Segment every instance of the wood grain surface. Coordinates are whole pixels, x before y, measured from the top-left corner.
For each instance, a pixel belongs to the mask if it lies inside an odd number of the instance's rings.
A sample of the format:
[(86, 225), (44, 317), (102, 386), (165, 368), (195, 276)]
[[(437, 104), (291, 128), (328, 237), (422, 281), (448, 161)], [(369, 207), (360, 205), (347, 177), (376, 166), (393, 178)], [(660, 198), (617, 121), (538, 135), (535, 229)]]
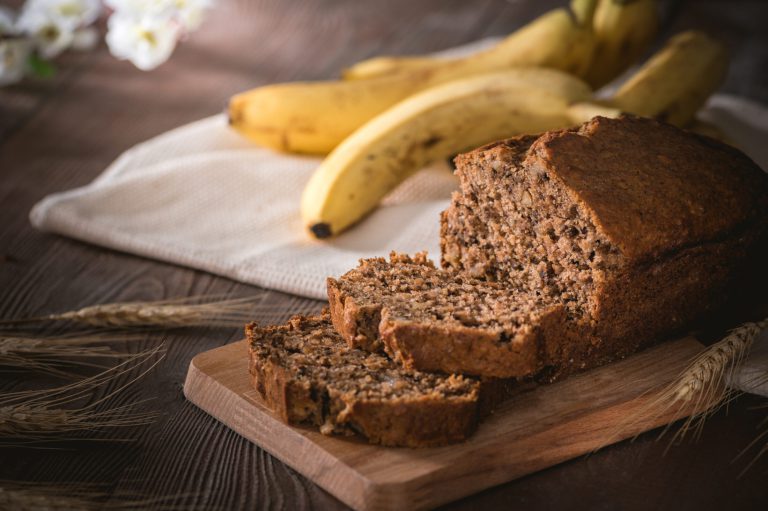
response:
[(266, 450), (358, 511), (411, 511), (427, 509), (551, 466), (669, 423), (698, 411), (692, 407), (674, 407), (657, 414), (647, 414), (648, 407), (705, 347), (693, 338), (684, 338), (659, 345), (626, 359), (553, 384), (522, 389), (482, 422), (477, 432), (465, 442), (445, 447), (424, 449), (390, 448), (366, 444), (364, 439), (324, 436), (315, 429), (288, 426), (267, 407), (251, 384), (248, 369), (247, 341), (237, 342), (199, 354), (192, 359), (183, 388), (187, 399), (238, 433)]
[[(199, 272), (111, 251), (33, 230), (26, 219), (31, 206), (46, 195), (88, 183), (122, 152), (134, 144), (172, 128), (220, 111), (230, 94), (260, 84), (287, 80), (329, 78), (354, 61), (381, 53), (404, 54), (431, 51), (493, 35), (504, 35), (555, 5), (559, 1), (449, 0), (393, 0), (386, 2), (354, 0), (219, 0), (203, 28), (182, 44), (169, 62), (148, 74), (110, 56), (103, 44), (96, 52), (68, 54), (58, 61), (59, 73), (50, 81), (31, 80), (0, 90), (0, 318), (50, 313), (109, 301), (157, 299), (211, 293), (251, 294), (262, 298), (252, 313), (255, 321), (279, 323), (295, 313), (320, 311), (321, 303), (237, 283)], [(153, 335), (124, 349), (136, 351), (166, 340), (169, 352), (160, 366), (120, 396), (121, 402), (149, 399), (139, 408), (160, 413), (152, 425), (107, 434), (101, 441), (77, 442), (46, 449), (0, 447), (0, 480), (56, 483), (64, 487), (84, 483), (97, 484), (116, 501), (129, 494), (163, 498), (177, 509), (342, 509), (346, 506), (299, 474), (186, 401), (181, 390), (188, 364), (196, 354), (241, 338), (240, 328), (171, 331)], [(698, 441), (686, 441), (664, 453), (668, 445), (648, 434), (483, 492), (448, 505), (446, 509), (482, 509), (524, 507), (528, 509), (755, 509), (768, 501), (765, 459), (739, 478), (745, 460), (732, 461), (757, 434), (765, 411), (755, 408), (765, 401), (744, 396), (709, 420)], [(704, 28), (724, 39), (731, 49), (733, 65), (723, 89), (768, 103), (768, 4), (761, 1), (666, 2), (669, 19), (664, 33), (692, 27)], [(62, 383), (28, 374), (12, 374), (0, 369), (0, 391)], [(743, 314), (717, 318), (702, 338), (710, 342), (727, 327), (750, 316)]]

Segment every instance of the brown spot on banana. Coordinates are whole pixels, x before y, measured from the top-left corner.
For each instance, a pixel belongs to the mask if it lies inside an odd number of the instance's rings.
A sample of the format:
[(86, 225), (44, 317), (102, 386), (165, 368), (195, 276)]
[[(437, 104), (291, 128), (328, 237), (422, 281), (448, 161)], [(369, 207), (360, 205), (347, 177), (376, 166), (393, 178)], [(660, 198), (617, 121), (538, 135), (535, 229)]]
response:
[(333, 235), (330, 224), (325, 223), (316, 223), (311, 226), (310, 230), (315, 237), (319, 239), (329, 238)]
[(441, 136), (433, 135), (421, 143), (422, 148), (427, 149), (435, 145), (444, 139)]

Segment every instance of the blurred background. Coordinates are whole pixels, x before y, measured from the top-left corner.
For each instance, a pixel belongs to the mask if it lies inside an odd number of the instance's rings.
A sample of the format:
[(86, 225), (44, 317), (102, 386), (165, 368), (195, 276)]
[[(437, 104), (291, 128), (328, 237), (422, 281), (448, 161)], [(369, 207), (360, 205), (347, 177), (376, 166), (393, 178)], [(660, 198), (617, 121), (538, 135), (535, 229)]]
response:
[[(295, 313), (318, 311), (320, 302), (263, 290), (201, 272), (102, 249), (33, 230), (27, 217), (31, 207), (45, 195), (88, 184), (127, 148), (173, 128), (223, 111), (232, 94), (267, 83), (337, 78), (343, 68), (373, 56), (429, 53), (489, 37), (503, 37), (551, 9), (567, 4), (560, 0), (214, 0), (199, 29), (183, 39), (168, 60), (149, 72), (112, 56), (104, 40), (106, 20), (96, 22), (101, 34), (94, 50), (65, 52), (55, 59), (56, 73), (47, 78), (31, 77), (0, 89), (0, 204), (4, 205), (0, 244), (0, 312), (3, 317), (70, 309), (106, 301), (153, 299), (209, 293), (262, 293), (266, 304), (275, 303), (274, 313), (257, 319), (274, 324)], [(209, 330), (180, 335), (163, 367), (148, 384), (146, 393), (157, 399), (150, 406), (163, 409), (163, 417), (151, 430), (139, 430), (140, 447), (101, 447), (81, 452), (13, 452), (13, 462), (2, 467), (0, 479), (103, 481), (112, 488), (147, 489), (152, 496), (172, 490), (204, 504), (200, 508), (272, 507), (343, 509), (342, 505), (310, 482), (184, 401), (180, 386), (192, 355), (243, 337), (240, 328), (225, 332)], [(754, 411), (760, 401), (746, 397), (729, 415), (719, 414), (708, 423), (703, 444), (688, 443), (664, 456), (664, 447), (652, 435), (488, 491), (474, 498), (452, 504), (451, 509), (476, 509), (483, 504), (507, 507), (513, 504), (563, 509), (577, 497), (584, 508), (645, 509), (650, 507), (746, 509), (765, 496), (764, 473), (752, 472), (745, 482), (734, 477), (731, 460), (753, 436), (764, 415)], [(661, 0), (663, 23), (650, 54), (672, 35), (687, 29), (702, 30), (724, 42), (730, 51), (730, 68), (720, 91), (768, 104), (768, 2), (761, 0)], [(0, 0), (2, 6), (18, 9), (24, 2)]]

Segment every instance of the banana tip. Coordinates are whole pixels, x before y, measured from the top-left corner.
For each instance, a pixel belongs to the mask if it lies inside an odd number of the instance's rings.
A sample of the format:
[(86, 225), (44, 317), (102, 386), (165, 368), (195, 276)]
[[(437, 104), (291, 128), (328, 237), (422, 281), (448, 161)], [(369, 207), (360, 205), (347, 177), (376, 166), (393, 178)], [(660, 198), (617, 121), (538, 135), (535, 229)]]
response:
[(227, 117), (228, 124), (231, 126), (242, 123), (243, 119), (242, 106), (242, 102), (237, 96), (233, 96), (225, 106), (224, 112)]
[(319, 239), (329, 238), (332, 234), (330, 225), (326, 223), (317, 223), (310, 226), (310, 230), (315, 237)]

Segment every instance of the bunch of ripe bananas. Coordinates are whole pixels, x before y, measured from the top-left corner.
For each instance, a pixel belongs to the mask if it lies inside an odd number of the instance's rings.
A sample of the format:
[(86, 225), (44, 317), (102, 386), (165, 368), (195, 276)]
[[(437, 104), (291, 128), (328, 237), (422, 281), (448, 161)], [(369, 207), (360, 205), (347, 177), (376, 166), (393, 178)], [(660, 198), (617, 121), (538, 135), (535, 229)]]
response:
[(638, 60), (647, 50), (658, 29), (658, 16), (656, 0), (572, 0), (569, 6), (546, 13), (486, 50), (464, 58), (440, 59), (427, 56), (370, 58), (344, 71), (342, 80), (268, 85), (232, 96), (229, 108), (230, 125), (257, 144), (285, 152), (327, 155), (306, 186), (300, 208), (308, 231), (319, 238), (335, 235), (352, 225), (374, 209), (386, 194), (425, 164), (498, 139), (572, 126), (598, 115), (615, 117), (624, 112), (658, 118), (683, 127), (692, 122), (696, 112), (723, 80), (727, 67), (727, 56), (723, 46), (703, 33), (692, 31), (675, 35), (608, 99), (596, 100), (592, 91), (610, 82)]

